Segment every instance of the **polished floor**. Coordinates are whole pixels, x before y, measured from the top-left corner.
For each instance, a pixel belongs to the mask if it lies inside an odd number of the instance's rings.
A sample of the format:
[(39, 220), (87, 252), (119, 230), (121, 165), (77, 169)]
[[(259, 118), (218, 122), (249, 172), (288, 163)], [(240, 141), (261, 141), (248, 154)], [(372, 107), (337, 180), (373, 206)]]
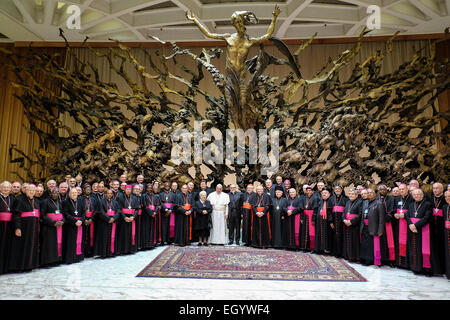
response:
[(238, 300), (277, 299), (283, 300), (304, 299), (335, 299), (339, 300), (344, 299), (366, 300), (371, 299), (397, 299), (426, 300), (431, 299), (446, 300), (450, 299), (450, 281), (443, 277), (428, 277), (414, 274), (410, 271), (387, 267), (363, 266), (353, 263), (349, 264), (368, 280), (367, 282), (330, 282), (296, 281), (185, 279), (169, 278), (144, 278), (135, 276), (166, 247), (159, 247), (149, 251), (141, 251), (135, 254), (106, 259), (90, 258), (76, 264), (37, 269), (26, 273), (0, 275), (0, 299), (83, 299), (166, 299), (205, 299), (212, 300), (233, 298)]

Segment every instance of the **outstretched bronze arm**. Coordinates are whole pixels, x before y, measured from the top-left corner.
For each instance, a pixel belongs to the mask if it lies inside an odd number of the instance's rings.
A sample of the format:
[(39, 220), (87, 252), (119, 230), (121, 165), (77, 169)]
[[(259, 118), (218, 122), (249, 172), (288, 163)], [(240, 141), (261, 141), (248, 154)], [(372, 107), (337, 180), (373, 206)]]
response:
[(273, 17), (271, 23), (269, 27), (266, 35), (259, 37), (251, 39), (251, 40), (254, 44), (258, 44), (263, 42), (269, 39), (272, 35), (275, 29), (276, 22), (277, 18), (281, 11), (280, 10), (278, 6), (276, 5), (273, 13)]
[(191, 21), (192, 21), (197, 25), (200, 30), (206, 37), (214, 39), (224, 40), (225, 38), (228, 34), (218, 34), (209, 32), (209, 31), (206, 26), (203, 25), (195, 16), (190, 10), (190, 12), (186, 11), (186, 18)]

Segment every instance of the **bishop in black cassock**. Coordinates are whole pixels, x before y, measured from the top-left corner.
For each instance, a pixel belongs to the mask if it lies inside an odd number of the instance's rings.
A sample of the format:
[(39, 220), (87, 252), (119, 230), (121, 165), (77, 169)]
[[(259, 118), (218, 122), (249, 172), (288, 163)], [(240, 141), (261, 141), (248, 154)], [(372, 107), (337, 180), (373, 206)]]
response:
[(43, 266), (55, 264), (62, 262), (62, 240), (63, 232), (64, 216), (62, 213), (62, 204), (60, 203), (58, 195), (59, 193), (57, 188), (52, 188), (49, 193), (49, 196), (44, 199), (40, 202), (42, 220), (40, 234), (40, 265)]
[(64, 216), (65, 222), (63, 226), (63, 262), (69, 264), (81, 261), (84, 259), (83, 240), (83, 224), (85, 220), (85, 208), (84, 199), (79, 199), (77, 189), (73, 188), (69, 191), (69, 195), (62, 204), (62, 212)]
[(39, 203), (34, 198), (36, 186), (32, 184), (29, 184), (26, 190), (26, 194), (20, 195), (14, 200), (13, 214), (14, 236), (12, 240), (8, 267), (9, 271), (28, 271), (38, 267), (39, 265), (39, 246), (40, 210)]
[(252, 217), (252, 221), (251, 246), (261, 248), (266, 248), (270, 246), (271, 241), (270, 220), (270, 212), (271, 200), (270, 196), (265, 193), (263, 186), (258, 186), (256, 195), (252, 207), (253, 214)]
[(0, 249), (0, 275), (7, 272), (9, 260), (11, 245), (12, 240), (14, 236), (14, 231), (12, 218), (13, 214), (12, 212), (14, 205), (15, 198), (10, 194), (11, 190), (11, 183), (6, 181), (0, 185)]
[(191, 195), (187, 191), (187, 185), (183, 185), (181, 188), (181, 193), (177, 196), (176, 201), (175, 214), (175, 234), (174, 243), (181, 246), (189, 245), (192, 239), (193, 217), (193, 211), (194, 201)]

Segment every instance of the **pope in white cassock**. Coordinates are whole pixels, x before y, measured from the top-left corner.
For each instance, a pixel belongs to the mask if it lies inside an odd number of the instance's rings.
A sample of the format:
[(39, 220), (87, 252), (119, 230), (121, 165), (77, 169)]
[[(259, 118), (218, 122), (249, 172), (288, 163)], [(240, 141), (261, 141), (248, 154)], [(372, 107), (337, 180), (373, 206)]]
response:
[(226, 227), (227, 225), (226, 220), (228, 216), (228, 205), (230, 201), (228, 194), (222, 192), (223, 187), (220, 183), (216, 187), (216, 191), (208, 195), (207, 200), (211, 203), (213, 210), (211, 215), (212, 223), (212, 227), (210, 231), (209, 241), (208, 242), (212, 244), (227, 244), (226, 233)]

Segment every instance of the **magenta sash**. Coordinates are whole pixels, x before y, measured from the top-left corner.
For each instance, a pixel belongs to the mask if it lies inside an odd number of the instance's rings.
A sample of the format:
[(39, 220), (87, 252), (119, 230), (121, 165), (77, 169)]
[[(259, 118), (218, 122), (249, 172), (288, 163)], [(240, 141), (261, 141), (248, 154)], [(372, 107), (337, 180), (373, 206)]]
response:
[(381, 265), (381, 259), (380, 242), (380, 237), (376, 235), (376, 236), (373, 237), (374, 243), (374, 264), (377, 265)]
[(347, 213), (345, 216), (346, 220), (350, 220), (349, 221), (358, 216), (357, 214), (351, 214)]
[[(425, 224), (427, 225), (423, 226), (421, 231), (422, 233), (422, 246), (423, 266), (425, 268), (431, 268), (430, 259), (430, 252), (431, 254), (430, 245), (430, 237), (429, 224)], [(417, 218), (411, 218), (411, 222), (415, 224), (417, 222), (421, 219)]]
[(443, 211), (442, 209), (434, 208), (433, 209), (433, 214), (434, 216), (438, 216), (443, 217)]
[(160, 209), (158, 213), (158, 217), (159, 233), (159, 241), (161, 244), (162, 240), (162, 236), (161, 227), (162, 221), (161, 216), (162, 214)]
[[(299, 246), (299, 238), (300, 220), (300, 216), (301, 215), (297, 214), (294, 219), (294, 225), (295, 231), (294, 229), (295, 240), (296, 246)], [(292, 211), (296, 208), (295, 207), (291, 206), (288, 206), (287, 209)]]
[[(175, 216), (173, 212), (170, 215), (169, 227), (170, 233), (169, 231), (169, 236), (170, 238), (174, 238), (175, 228)], [(172, 203), (163, 203), (164, 205), (167, 209), (171, 209), (173, 205)]]
[(395, 249), (394, 242), (393, 231), (391, 222), (387, 222), (386, 224), (385, 222), (386, 234), (388, 246), (389, 256), (389, 260), (394, 261), (395, 261)]
[[(92, 222), (89, 226), (90, 230), (90, 244), (91, 248), (93, 246), (94, 236), (94, 225)], [(91, 219), (93, 215), (93, 212), (91, 211), (86, 211), (86, 218), (90, 218)]]
[(11, 221), (12, 217), (12, 213), (8, 212), (0, 212), (0, 221), (7, 221), (5, 222)]
[[(82, 225), (78, 227), (77, 228), (77, 232), (76, 249), (76, 255), (81, 255), (82, 253), (82, 235), (83, 227)], [(82, 218), (78, 217), (73, 217), (77, 220), (79, 220)]]
[[(62, 247), (62, 226), (58, 226), (56, 227), (57, 233), (57, 240), (58, 252), (58, 256), (61, 257), (62, 255), (61, 249)], [(49, 213), (46, 215), (53, 220), (56, 221), (62, 221), (63, 219), (63, 214)]]
[(337, 212), (341, 213), (344, 212), (345, 207), (343, 206), (333, 206), (332, 212), (333, 210), (333, 212)]
[[(149, 204), (148, 207), (150, 210), (155, 211), (155, 206), (151, 204)], [(159, 240), (161, 243), (161, 232), (160, 223), (159, 226)], [(155, 224), (154, 229), (154, 233), (155, 231), (154, 235), (156, 234), (157, 226), (156, 222), (155, 220), (154, 226)], [(157, 239), (155, 236), (153, 241), (155, 245), (157, 243)], [(154, 219), (156, 220), (156, 218)]]
[[(115, 249), (115, 236), (116, 226), (116, 222), (113, 222), (112, 224), (111, 241), (111, 252), (114, 253)], [(111, 210), (108, 210), (107, 213), (108, 216), (113, 217), (115, 215), (115, 211)]]
[(142, 209), (139, 209), (138, 214), (138, 216), (141, 216), (142, 212)]
[(312, 224), (312, 220), (313, 210), (304, 210), (304, 214), (308, 216), (308, 226), (309, 230), (310, 246), (311, 249), (315, 249), (315, 228)]
[[(374, 264), (377, 265), (381, 265), (381, 257), (380, 242), (380, 238), (378, 235), (374, 235), (373, 237), (374, 255)], [(363, 220), (365, 225), (368, 226), (368, 219), (365, 219)]]
[(22, 218), (27, 217), (32, 217), (39, 218), (40, 216), (40, 211), (37, 209), (36, 209), (32, 212), (22, 212), (21, 215)]
[[(406, 257), (407, 235), (407, 222), (405, 218), (400, 218), (399, 221), (399, 256), (404, 257)], [(406, 214), (407, 210), (403, 209), (397, 209), (396, 213), (399, 214), (403, 213)]]
[[(156, 246), (157, 240), (157, 239), (155, 235), (156, 235), (157, 228), (156, 219), (156, 215), (155, 217), (154, 229), (153, 238), (153, 242)], [(148, 204), (148, 208), (151, 210), (155, 211), (155, 206), (150, 204), (149, 206)], [(160, 231), (159, 236), (160, 242), (161, 240), (161, 233)]]
[[(132, 245), (135, 245), (135, 235), (136, 229), (135, 220), (133, 220), (132, 223)], [(136, 209), (122, 209), (122, 212), (125, 214), (133, 215), (135, 210)]]
[(171, 209), (173, 205), (172, 203), (163, 203), (164, 205), (167, 209)]
[(445, 221), (445, 229), (450, 229), (450, 221), (446, 220), (448, 221)]

